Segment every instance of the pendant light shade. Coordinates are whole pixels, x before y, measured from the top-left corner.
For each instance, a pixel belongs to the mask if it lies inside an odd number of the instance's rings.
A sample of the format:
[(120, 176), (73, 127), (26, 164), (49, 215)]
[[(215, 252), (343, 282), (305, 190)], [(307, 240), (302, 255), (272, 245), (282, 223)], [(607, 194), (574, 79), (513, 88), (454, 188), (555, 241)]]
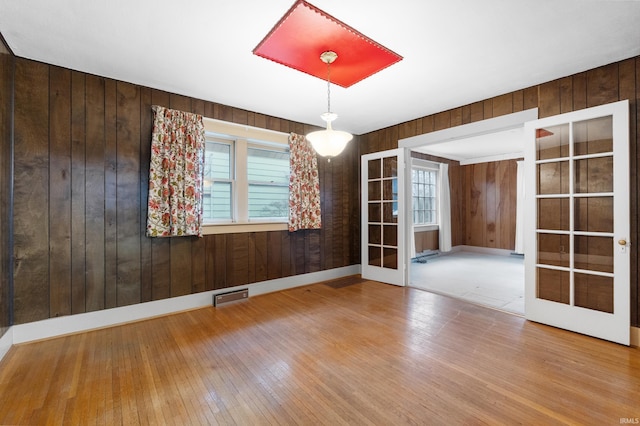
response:
[(348, 142), (352, 140), (353, 136), (349, 132), (333, 130), (332, 123), (338, 116), (330, 110), (330, 64), (334, 62), (337, 57), (337, 53), (330, 51), (326, 51), (319, 57), (323, 62), (327, 64), (327, 89), (328, 105), (327, 112), (322, 114), (321, 117), (326, 123), (326, 129), (309, 133), (306, 136), (309, 141), (318, 155), (330, 158), (339, 155), (345, 148)]
[(344, 149), (349, 141), (351, 141), (353, 137), (350, 133), (343, 131), (333, 130), (331, 123), (337, 118), (336, 114), (327, 112), (321, 115), (322, 119), (327, 122), (327, 126), (325, 130), (317, 131), (309, 133), (306, 137), (309, 140), (317, 154), (324, 157), (334, 157), (340, 154)]

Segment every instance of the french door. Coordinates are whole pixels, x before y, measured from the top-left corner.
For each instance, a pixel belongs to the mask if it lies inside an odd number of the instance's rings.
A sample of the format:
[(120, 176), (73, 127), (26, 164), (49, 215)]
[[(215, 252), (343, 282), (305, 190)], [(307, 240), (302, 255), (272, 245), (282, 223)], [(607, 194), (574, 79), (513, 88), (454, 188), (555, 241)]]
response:
[(627, 345), (630, 338), (630, 293), (629, 144), (629, 109), (628, 100), (528, 122), (525, 126), (526, 142), (525, 153), (527, 197), (525, 251), (525, 315), (527, 319)]
[(406, 222), (405, 195), (405, 162), (403, 149), (395, 149), (386, 151), (363, 155), (361, 159), (361, 188), (362, 200), (361, 253), (362, 277), (391, 284), (400, 285), (406, 285), (405, 264), (406, 260), (405, 233)]

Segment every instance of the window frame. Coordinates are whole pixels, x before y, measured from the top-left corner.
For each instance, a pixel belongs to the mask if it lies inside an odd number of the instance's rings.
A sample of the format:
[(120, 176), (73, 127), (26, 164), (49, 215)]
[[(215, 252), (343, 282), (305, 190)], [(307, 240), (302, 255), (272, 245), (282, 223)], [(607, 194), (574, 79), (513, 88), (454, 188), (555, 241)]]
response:
[(411, 181), (412, 187), (411, 191), (412, 215), (412, 221), (414, 229), (423, 231), (439, 229), (440, 221), (439, 213), (440, 211), (440, 165), (437, 163), (425, 160), (413, 158), (411, 164), (412, 173), (414, 170), (431, 172), (435, 174), (436, 181), (434, 185), (435, 195), (436, 196), (428, 198), (435, 198), (435, 205), (433, 209), (429, 209), (434, 211), (435, 221), (428, 223), (417, 223), (414, 221), (416, 212), (416, 207), (414, 204), (413, 183), (413, 172)]
[[(223, 224), (233, 222), (235, 204), (236, 204), (234, 195), (237, 187), (235, 176), (236, 176), (236, 158), (235, 149), (236, 141), (233, 139), (224, 135), (213, 134), (207, 132), (205, 139), (205, 147), (208, 142), (227, 144), (230, 146), (230, 175), (229, 179), (212, 179), (209, 181), (213, 184), (216, 182), (227, 182), (231, 184), (231, 190), (230, 209), (231, 219), (226, 219), (203, 219), (203, 226), (215, 224)], [(206, 154), (205, 156), (205, 169), (206, 167)]]
[(248, 202), (248, 193), (249, 185), (247, 169), (248, 147), (289, 151), (289, 134), (207, 118), (203, 118), (207, 138), (232, 141), (232, 156), (234, 160), (232, 168), (234, 174), (233, 178), (231, 202), (232, 206), (232, 219), (203, 219), (203, 234), (216, 234), (246, 232), (256, 232), (282, 230), (288, 229), (288, 218), (249, 218)]

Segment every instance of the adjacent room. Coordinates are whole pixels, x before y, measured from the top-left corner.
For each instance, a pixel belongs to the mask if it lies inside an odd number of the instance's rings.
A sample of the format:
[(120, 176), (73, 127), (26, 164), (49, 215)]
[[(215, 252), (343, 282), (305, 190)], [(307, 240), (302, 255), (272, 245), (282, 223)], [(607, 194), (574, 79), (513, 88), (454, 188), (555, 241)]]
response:
[[(409, 138), (412, 144), (425, 143), (412, 150), (412, 184), (413, 236), (410, 269), (410, 286), (524, 316), (524, 279), (523, 214), (525, 189), (523, 180), (524, 134), (522, 126), (516, 124), (507, 130), (498, 128), (490, 129), (494, 120), (483, 120), (488, 130), (480, 132), (472, 128), (464, 132), (465, 126), (458, 126), (454, 132), (450, 129)], [(452, 210), (463, 219), (442, 225), (443, 218), (451, 217)], [(481, 221), (484, 216), (493, 222), (489, 228)], [(515, 118), (518, 123), (526, 118)], [(467, 180), (466, 173), (474, 178)]]
[[(640, 1), (464, 2), (291, 0), (182, 3), (150, 0), (99, 2), (4, 0), (0, 10), (0, 424), (629, 424), (638, 423), (637, 391), (640, 386), (640, 335), (638, 189), (640, 70)], [(517, 148), (500, 146), (501, 133), (522, 143)]]

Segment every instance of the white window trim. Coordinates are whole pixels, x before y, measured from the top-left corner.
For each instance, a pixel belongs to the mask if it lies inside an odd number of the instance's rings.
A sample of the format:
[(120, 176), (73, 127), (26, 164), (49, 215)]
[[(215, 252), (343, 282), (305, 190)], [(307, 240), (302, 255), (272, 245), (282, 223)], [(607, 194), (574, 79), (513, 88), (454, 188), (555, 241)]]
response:
[[(234, 168), (237, 194), (232, 204), (236, 221), (210, 221), (203, 223), (203, 235), (250, 232), (280, 231), (288, 229), (288, 220), (284, 219), (279, 220), (266, 218), (248, 220), (248, 188), (246, 162), (235, 161)], [(277, 146), (288, 147), (290, 134), (203, 117), (205, 131), (227, 139), (234, 138), (234, 158), (246, 158), (248, 146), (254, 141), (259, 143), (268, 142)]]

